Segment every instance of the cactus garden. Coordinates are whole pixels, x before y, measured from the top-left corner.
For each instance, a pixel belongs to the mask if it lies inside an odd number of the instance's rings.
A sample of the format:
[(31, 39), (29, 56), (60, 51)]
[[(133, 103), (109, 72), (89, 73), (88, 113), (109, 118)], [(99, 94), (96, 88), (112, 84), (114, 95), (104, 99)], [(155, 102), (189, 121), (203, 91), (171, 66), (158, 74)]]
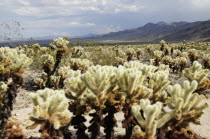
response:
[(36, 139), (40, 138), (53, 139), (122, 139), (199, 139), (210, 138), (210, 101), (209, 97), (210, 93), (210, 43), (206, 42), (196, 42), (168, 43), (162, 40), (159, 44), (122, 45), (88, 46), (71, 46), (68, 40), (61, 38), (57, 38), (47, 47), (43, 47), (36, 43), (28, 45), (21, 45), (15, 48), (3, 47), (0, 48), (0, 138), (16, 139), (23, 139), (27, 138)]

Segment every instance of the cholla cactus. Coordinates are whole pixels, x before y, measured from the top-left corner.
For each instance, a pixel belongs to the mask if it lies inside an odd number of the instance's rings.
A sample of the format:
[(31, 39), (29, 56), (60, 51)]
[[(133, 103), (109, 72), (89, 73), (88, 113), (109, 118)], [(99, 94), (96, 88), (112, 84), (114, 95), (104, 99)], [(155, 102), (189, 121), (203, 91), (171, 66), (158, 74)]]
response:
[(196, 59), (197, 61), (199, 57), (200, 59), (200, 55), (198, 50), (194, 49), (189, 49), (188, 51), (188, 55), (190, 59), (190, 61), (193, 63)]
[(50, 43), (49, 46), (49, 48), (53, 50), (57, 50), (56, 44), (55, 46), (53, 43)]
[(107, 94), (109, 89), (115, 84), (112, 83), (116, 82), (114, 80), (115, 72), (115, 68), (110, 66), (101, 66), (97, 65), (97, 66), (90, 67), (86, 73), (81, 76), (82, 81), (86, 84), (87, 88), (90, 90), (99, 98), (98, 103), (103, 105), (106, 99), (106, 94)]
[(171, 49), (173, 48), (169, 47), (165, 47), (163, 51), (164, 53), (164, 55), (170, 55), (171, 53)]
[(179, 57), (179, 61), (181, 64), (185, 64), (186, 66), (187, 62), (187, 58), (183, 57)]
[[(84, 96), (82, 96), (86, 89), (86, 85), (85, 84), (81, 79), (81, 74), (77, 75), (79, 76), (75, 75), (77, 76), (71, 76), (64, 81), (65, 87), (67, 90), (67, 95), (66, 93), (67, 97), (69, 97), (71, 99), (75, 100), (79, 100)], [(78, 72), (77, 71), (73, 71), (70, 73), (68, 74), (74, 73)]]
[(169, 75), (169, 71), (167, 70), (165, 71), (159, 71), (154, 73), (150, 73), (149, 78), (150, 78), (149, 80), (148, 87), (153, 90), (153, 93), (152, 98), (149, 98), (153, 101), (152, 102), (160, 101), (164, 102), (167, 96), (167, 93), (165, 91), (167, 87), (170, 83), (170, 81), (168, 79)]
[(142, 75), (146, 76), (147, 77), (148, 77), (150, 73), (154, 73), (157, 69), (157, 67), (150, 65), (148, 65), (144, 64), (140, 69), (142, 73)]
[(75, 71), (73, 70), (69, 70), (67, 74), (68, 78), (75, 77), (77, 77), (81, 75), (81, 71), (79, 70)]
[(161, 64), (160, 64), (158, 68), (159, 71), (170, 71), (169, 65)]
[(88, 128), (91, 133), (92, 131), (92, 138), (98, 138), (98, 137), (100, 133), (100, 127), (102, 120), (102, 110), (106, 108), (105, 103), (108, 99), (108, 93), (114, 89), (116, 85), (117, 80), (115, 74), (116, 76), (116, 68), (115, 68), (111, 66), (103, 66), (96, 65), (98, 66), (95, 66), (88, 68), (88, 71), (82, 75), (81, 74), (81, 79), (85, 84), (88, 90), (92, 91), (87, 94), (89, 100), (86, 100), (83, 102), (87, 102), (89, 101), (89, 105), (91, 105), (96, 111), (96, 112), (89, 115), (93, 117), (93, 120), (91, 120), (91, 122), (92, 124)]
[(23, 71), (27, 70), (29, 65), (32, 63), (32, 59), (28, 58), (26, 55), (21, 53), (22, 52), (16, 49), (11, 49), (6, 47), (4, 48), (0, 48), (1, 58), (5, 63), (6, 61), (11, 62), (11, 65), (8, 67), (11, 69), (15, 71), (13, 72), (20, 72), (20, 70), (22, 71), (23, 69)]
[[(10, 111), (12, 106), (11, 105), (13, 102), (14, 98), (11, 94), (10, 91), (7, 86), (4, 82), (0, 81), (0, 138), (4, 138), (4, 136), (2, 136), (3, 132), (4, 132), (4, 128), (8, 118), (9, 118), (10, 114), (11, 114)], [(8, 90), (8, 91), (6, 94), (5, 92)], [(14, 93), (13, 91), (12, 93)], [(10, 95), (12, 96), (9, 96)]]
[[(42, 125), (41, 129), (43, 137), (46, 137), (53, 136), (55, 131), (60, 129), (62, 127), (66, 126), (70, 121), (71, 115), (68, 109), (68, 105), (69, 106), (67, 98), (65, 96), (65, 92), (62, 90), (52, 90), (47, 88), (43, 90), (40, 90), (35, 93), (30, 94), (31, 99), (34, 105), (34, 107), (32, 113), (31, 120), (35, 122), (34, 123), (31, 127), (32, 128), (33, 127), (34, 128), (40, 124)], [(53, 129), (52, 127), (53, 125)]]
[(62, 38), (58, 37), (57, 39), (54, 39), (54, 41), (58, 48), (62, 48), (66, 47), (69, 43), (70, 42)]
[(9, 47), (2, 47), (4, 48), (0, 48), (0, 71), (1, 71), (0, 75), (2, 79), (6, 77), (6, 78), (13, 77), (13, 80), (17, 81), (15, 82), (21, 84), (23, 79), (22, 78), (22, 74), (27, 70), (29, 66), (32, 62), (32, 59), (26, 56), (21, 50), (8, 48)]
[(132, 131), (133, 125), (132, 127), (133, 120), (131, 111), (131, 107), (133, 103), (137, 102), (137, 100), (144, 98), (148, 98), (152, 95), (152, 91), (154, 90), (149, 89), (143, 85), (143, 82), (145, 78), (145, 76), (143, 76), (141, 71), (140, 71), (136, 68), (128, 68), (120, 67), (118, 70), (117, 78), (118, 77), (119, 77), (118, 82), (119, 89), (117, 89), (121, 92), (125, 92), (126, 96), (125, 100), (125, 104), (123, 105), (123, 109), (125, 120), (122, 121), (123, 127), (126, 128), (126, 133), (125, 138), (130, 138)]
[(151, 105), (151, 103), (148, 99), (144, 99), (140, 100), (140, 104), (134, 104), (132, 107), (132, 112), (137, 121), (139, 125), (135, 126), (133, 130), (133, 137), (136, 138), (148, 138), (155, 139), (157, 134), (156, 133), (157, 129), (163, 127), (165, 127), (161, 130), (165, 130), (166, 134), (171, 134), (171, 132), (168, 132), (169, 126), (172, 131), (173, 134), (178, 129), (185, 128), (189, 126), (189, 122), (194, 122), (192, 123), (198, 124), (199, 122), (199, 118), (202, 114), (204, 109), (208, 106), (207, 103), (205, 103), (201, 102), (206, 98), (202, 95), (198, 95), (197, 93), (193, 93), (196, 89), (198, 85), (199, 84), (195, 81), (190, 82), (188, 81), (184, 81), (184, 86), (183, 90), (179, 84), (177, 84), (173, 86), (168, 86), (168, 92), (170, 96), (166, 102), (167, 107), (171, 109), (166, 111), (163, 106), (164, 105), (160, 102), (156, 102), (155, 104)]
[(43, 89), (46, 85), (46, 81), (42, 80), (44, 79), (39, 78), (35, 78), (34, 81), (35, 85), (40, 89)]
[(204, 68), (210, 69), (210, 55), (208, 54), (206, 54), (202, 57), (203, 59)]
[(163, 51), (165, 46), (166, 46), (166, 42), (163, 40), (160, 41), (160, 47), (161, 45), (160, 51)]
[[(87, 88), (85, 84), (81, 79), (81, 72), (70, 70), (68, 74), (69, 76), (64, 82), (66, 90), (66, 95), (69, 99), (73, 100), (70, 104), (70, 111), (75, 115), (72, 119), (71, 125), (72, 123), (77, 130), (76, 135), (77, 133), (77, 138), (87, 138), (85, 131), (87, 128), (84, 123), (86, 120), (83, 114), (85, 113), (86, 109), (86, 105), (88, 104), (87, 99), (88, 99), (87, 96), (84, 96), (86, 89)], [(92, 97), (91, 98), (92, 100)]]
[(50, 78), (50, 80), (54, 89), (57, 89), (59, 87), (60, 79), (62, 77), (58, 76), (51, 75)]
[(185, 127), (187, 128), (181, 128), (177, 130), (173, 130), (172, 133), (171, 131), (167, 137), (170, 138), (172, 138), (175, 139), (173, 138), (177, 139), (181, 138), (188, 139), (196, 139), (200, 138), (200, 135), (196, 134), (190, 127)]
[(28, 49), (26, 48), (30, 48), (30, 45), (25, 45), (27, 44), (23, 45), (23, 48)]
[(168, 65), (170, 66), (168, 67), (172, 67), (173, 61), (172, 57), (170, 56), (164, 56), (161, 61), (163, 64)]
[(59, 77), (60, 75), (62, 79), (66, 79), (67, 77), (68, 72), (70, 69), (70, 67), (66, 66), (62, 67), (60, 67), (58, 71)]
[(150, 65), (155, 65), (155, 59), (150, 59), (149, 61)]
[[(67, 74), (68, 76), (68, 77), (64, 82), (66, 90), (67, 88), (67, 93), (66, 95), (70, 97), (68, 98), (75, 99), (73, 100), (78, 99), (79, 96), (85, 91), (86, 87), (84, 83), (83, 81), (82, 83), (81, 76), (81, 71), (77, 70), (78, 71), (70, 70), (69, 70)], [(76, 95), (72, 95), (73, 92)]]
[[(0, 118), (0, 138), (4, 138), (2, 136), (2, 129), (4, 129), (4, 127), (11, 113), (11, 112), (16, 95), (16, 92), (19, 86), (23, 83), (23, 79), (22, 74), (27, 70), (29, 66), (32, 62), (32, 59), (23, 54), (23, 51), (19, 50), (17, 49), (19, 48), (14, 48), (2, 47), (4, 48), (0, 48), (0, 80), (1, 84), (0, 95)], [(9, 78), (13, 79), (9, 83), (9, 85), (8, 90), (5, 83), (7, 83), (9, 81)], [(4, 93), (4, 91), (6, 91), (7, 88), (7, 92), (8, 93)], [(5, 106), (1, 107), (3, 104)]]
[(140, 61), (132, 61), (130, 62), (125, 62), (124, 65), (125, 68), (135, 68), (142, 72), (142, 76), (143, 75), (147, 77), (149, 76), (149, 73), (153, 73), (156, 69), (157, 71), (157, 67), (151, 65), (147, 65), (139, 62)]
[(145, 64), (138, 62), (140, 61), (131, 61), (129, 62), (125, 62), (123, 66), (126, 68), (134, 68), (139, 69)]
[(193, 92), (197, 89), (198, 85), (197, 81), (193, 80), (195, 81), (190, 82), (188, 81), (184, 81), (183, 87), (185, 88), (183, 90), (179, 84), (173, 86), (169, 86), (168, 88), (168, 92), (171, 96), (168, 100), (167, 105), (168, 103), (169, 108), (173, 110), (176, 114), (175, 118), (179, 121), (181, 122), (177, 123), (173, 123), (177, 126), (180, 124), (179, 126), (185, 127), (188, 126), (190, 120), (191, 121), (198, 124), (199, 120), (198, 118), (202, 115), (203, 112), (202, 111), (208, 106), (207, 103), (203, 103), (202, 100), (206, 99), (204, 98), (206, 97)]
[(45, 52), (49, 49), (46, 47), (41, 47), (41, 51), (44, 52)]
[(167, 43), (163, 40), (161, 40), (160, 43), (160, 45), (163, 45)]
[(134, 49), (133, 48), (129, 48), (126, 50), (127, 60), (128, 61), (129, 61), (133, 59), (136, 55), (136, 53)]
[(52, 71), (48, 73), (48, 79), (46, 84), (47, 84), (48, 87), (50, 83), (50, 79), (49, 77), (53, 75), (54, 75), (54, 74), (59, 66), (59, 65), (61, 61), (62, 56), (63, 56), (67, 49), (67, 44), (70, 42), (62, 38), (56, 38), (58, 39), (54, 39), (54, 43), (55, 42), (57, 46), (57, 50), (56, 54), (55, 65), (54, 63)]
[[(132, 107), (132, 112), (135, 118), (140, 126), (136, 125), (133, 130), (133, 136), (134, 138), (151, 139), (155, 139), (156, 137), (156, 132), (158, 128), (160, 128), (166, 124), (173, 116), (172, 114), (162, 111), (163, 107), (163, 104), (160, 102), (156, 102), (155, 104), (151, 104), (151, 102), (147, 99), (142, 99), (141, 98), (139, 106), (138, 104), (134, 104)], [(140, 112), (141, 110), (143, 113), (143, 114)]]
[(177, 57), (182, 55), (182, 53), (179, 49), (175, 49), (173, 52), (173, 55)]
[(183, 57), (188, 58), (188, 54), (189, 56), (188, 52), (182, 52), (181, 57)]
[(5, 83), (1, 81), (0, 84), (0, 92), (2, 93), (6, 92), (8, 88), (6, 84)]
[(123, 65), (124, 64), (126, 60), (122, 58), (118, 57), (115, 57), (115, 59), (113, 65), (114, 66), (118, 67), (119, 65)]
[(24, 138), (24, 134), (20, 126), (20, 123), (16, 123), (11, 121), (8, 121), (5, 126), (5, 127), (4, 131), (5, 129), (3, 137), (4, 136), (6, 138)]
[[(39, 79), (37, 80), (36, 80), (38, 84), (36, 85), (38, 85), (39, 88), (39, 86), (42, 87), (38, 89), (43, 89), (44, 86), (49, 87), (50, 85), (50, 76), (52, 75), (53, 69), (55, 62), (53, 56), (49, 54), (45, 54), (41, 55), (41, 61), (40, 61), (42, 65), (42, 67), (44, 71), (45, 74), (42, 74), (41, 80), (42, 78), (43, 82)], [(40, 83), (42, 82), (42, 84), (39, 84)]]
[(122, 57), (125, 58), (126, 56), (126, 54), (122, 49), (118, 48), (116, 52), (116, 56)]
[[(12, 53), (8, 55), (10, 56), (10, 57), (13, 62), (14, 65), (12, 66), (11, 64), (11, 68), (14, 69), (16, 69), (15, 72), (19, 72), (23, 73), (21, 72), (27, 70), (29, 66), (32, 62), (32, 59), (28, 58), (25, 54), (16, 55), (13, 53)], [(23, 71), (18, 71), (21, 69)]]
[(45, 73), (46, 72), (48, 74), (51, 72), (55, 63), (53, 56), (52, 56), (48, 54), (45, 54), (41, 56), (41, 62)]
[(153, 55), (154, 49), (153, 51), (153, 46), (152, 45), (148, 45), (147, 47), (146, 45), (146, 49), (149, 54), (149, 55)]
[(158, 50), (156, 50), (155, 52), (154, 50), (154, 55), (155, 65), (159, 65), (159, 63), (161, 60), (163, 56), (163, 52)]
[(6, 84), (4, 82), (0, 82), (0, 107), (4, 105), (2, 102), (4, 97), (4, 93), (6, 92), (8, 88)]
[(188, 61), (187, 58), (183, 57), (177, 57), (173, 60), (173, 63), (172, 68), (174, 73), (176, 69), (177, 73), (179, 70), (181, 72), (186, 66)]
[(32, 48), (37, 51), (41, 49), (40, 45), (37, 43), (36, 43), (32, 45)]
[(183, 57), (180, 57), (179, 60), (180, 67), (180, 71), (181, 71), (186, 67), (187, 63), (187, 58)]
[(64, 81), (68, 76), (68, 72), (70, 69), (70, 67), (68, 66), (63, 66), (65, 67), (60, 67), (58, 71), (58, 75), (60, 76), (59, 85), (60, 88), (63, 88), (64, 86)]
[(163, 53), (164, 52), (157, 50), (155, 52), (154, 50), (154, 55), (155, 57), (160, 59), (161, 57), (162, 59)]
[(71, 58), (69, 62), (71, 69), (75, 70), (79, 70), (83, 72), (83, 73), (87, 71), (87, 68), (93, 65), (93, 63), (87, 59), (72, 58), (72, 60)]
[(210, 87), (209, 79), (207, 78), (209, 71), (208, 69), (202, 69), (202, 65), (200, 64), (196, 61), (192, 63), (194, 64), (189, 68), (186, 68), (183, 72), (184, 76), (188, 79), (187, 80), (191, 81), (196, 80), (198, 83), (198, 87), (197, 92), (200, 93), (204, 92), (204, 91), (209, 89)]
[(136, 50), (137, 59), (141, 60), (140, 59), (140, 56), (144, 54), (143, 49), (139, 48)]
[(151, 95), (152, 91), (153, 90), (148, 90), (148, 88), (145, 92), (146, 87), (143, 86), (143, 82), (145, 78), (144, 77), (142, 74), (142, 72), (137, 69), (133, 68), (124, 69), (122, 66), (121, 69), (118, 70), (118, 74), (117, 76), (119, 77), (118, 82), (119, 90), (126, 93), (127, 97), (127, 103), (133, 103), (137, 100), (141, 98), (147, 98)]

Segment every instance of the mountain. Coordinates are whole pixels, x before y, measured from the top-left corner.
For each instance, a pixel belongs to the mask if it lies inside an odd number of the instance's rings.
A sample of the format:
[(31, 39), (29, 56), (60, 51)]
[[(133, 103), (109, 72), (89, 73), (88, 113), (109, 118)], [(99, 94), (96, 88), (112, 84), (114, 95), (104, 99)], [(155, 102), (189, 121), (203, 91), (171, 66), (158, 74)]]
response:
[(82, 38), (93, 37), (97, 36), (97, 34), (93, 34), (92, 33), (88, 34), (79, 36), (66, 36), (56, 35), (52, 35), (40, 37), (35, 37), (32, 39), (37, 40), (52, 40), (59, 37), (65, 37), (74, 39), (77, 38)]
[(171, 41), (175, 41), (175, 42), (183, 40), (194, 41), (194, 40), (199, 41), (210, 41), (210, 22), (209, 20), (207, 21), (201, 22), (197, 22), (186, 28), (182, 29), (176, 30), (170, 33), (170, 31), (168, 34), (161, 38), (161, 39)]
[(149, 42), (157, 42), (163, 39), (163, 40), (173, 42), (180, 42), (184, 40), (189, 41), (205, 41), (210, 39), (210, 20), (206, 21), (188, 22), (180, 21), (182, 22), (171, 22), (173, 23), (160, 22), (155, 24), (153, 23), (149, 23), (145, 25), (142, 27), (116, 32), (112, 32), (107, 34), (94, 36), (92, 37), (88, 37), (82, 38), (82, 41), (95, 40), (93, 41), (100, 42), (108, 43), (121, 42), (140, 42), (144, 43)]
[[(167, 42), (182, 42), (183, 40), (190, 41), (210, 41), (210, 20), (206, 20), (208, 21), (186, 22), (183, 21), (179, 22), (173, 22), (169, 23), (165, 22), (153, 23), (149, 23), (141, 27), (121, 31), (117, 32), (113, 32), (106, 34), (99, 35), (95, 34), (89, 34), (81, 36), (73, 36), (67, 37), (77, 41), (78, 37), (80, 41), (84, 42), (92, 40), (95, 41), (95, 44), (126, 44), (147, 43), (157, 43), (161, 40), (165, 40)], [(50, 43), (55, 38), (60, 37), (56, 35), (52, 35), (52, 36), (39, 37), (33, 38), (35, 41), (43, 45), (46, 45)], [(30, 43), (29, 39), (23, 39), (24, 43)], [(0, 46), (4, 45), (8, 43), (1, 43), (0, 41)], [(21, 42), (23, 41), (18, 41)]]
[[(71, 36), (57, 35), (51, 35), (39, 37), (32, 37), (32, 39), (37, 41), (38, 40), (54, 40), (56, 38), (61, 37), (65, 37), (75, 39), (80, 38), (95, 37), (97, 36), (97, 34), (93, 34), (92, 33), (88, 34), (79, 36)], [(18, 38), (14, 38), (13, 41), (30, 41), (31, 38), (20, 38), (22, 39)]]
[(89, 34), (77, 36), (70, 36), (68, 37), (74, 39), (78, 38), (82, 38), (95, 37), (99, 35), (97, 34), (93, 34), (91, 33)]

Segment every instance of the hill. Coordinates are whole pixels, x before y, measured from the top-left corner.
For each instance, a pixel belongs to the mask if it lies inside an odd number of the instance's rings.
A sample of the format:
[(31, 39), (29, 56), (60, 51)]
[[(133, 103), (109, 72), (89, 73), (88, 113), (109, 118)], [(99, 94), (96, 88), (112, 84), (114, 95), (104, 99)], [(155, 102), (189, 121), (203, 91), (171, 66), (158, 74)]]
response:
[(81, 39), (84, 41), (93, 40), (97, 42), (126, 42), (140, 42), (144, 43), (149, 42), (157, 42), (163, 39), (164, 40), (171, 42), (180, 42), (184, 40), (189, 41), (206, 41), (210, 39), (210, 21), (208, 20), (209, 21), (205, 21), (191, 22), (193, 23), (187, 22), (171, 22), (173, 23), (160, 22), (155, 24), (153, 23), (149, 23), (141, 27), (133, 29), (125, 30), (117, 32), (112, 32), (107, 34), (95, 36), (93, 37), (86, 37)]

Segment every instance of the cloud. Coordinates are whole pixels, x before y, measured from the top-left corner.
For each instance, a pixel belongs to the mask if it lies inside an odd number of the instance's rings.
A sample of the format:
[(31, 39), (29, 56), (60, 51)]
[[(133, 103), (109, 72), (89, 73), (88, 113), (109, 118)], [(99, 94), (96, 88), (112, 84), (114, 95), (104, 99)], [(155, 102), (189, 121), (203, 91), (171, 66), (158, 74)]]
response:
[(71, 22), (67, 25), (70, 27), (78, 27), (91, 26), (95, 26), (97, 24), (93, 23), (84, 23), (84, 24), (77, 22)]
[(27, 0), (18, 0), (19, 3), (25, 6), (31, 5), (29, 4), (31, 3)]
[[(16, 5), (16, 8), (13, 10), (15, 14), (19, 15), (44, 17), (45, 16), (59, 15), (62, 16), (74, 15), (90, 13), (102, 13), (100, 14), (107, 13), (113, 13), (111, 14), (122, 12), (136, 12), (144, 8), (138, 1), (139, 0), (129, 0), (131, 1), (125, 0), (38, 0), (34, 1), (30, 0), (19, 0), (19, 5)], [(11, 0), (9, 1), (13, 1), (15, 0)]]
[(19, 15), (37, 15), (41, 14), (41, 12), (40, 8), (34, 7), (23, 7), (21, 8), (15, 9), (14, 12)]
[(88, 22), (84, 23), (81, 21), (80, 20), (82, 19), (76, 18), (72, 18), (72, 20), (75, 20), (70, 22), (65, 18), (58, 18), (56, 19), (41, 19), (25, 21), (23, 24), (24, 27), (29, 28), (31, 27), (36, 28), (53, 28), (51, 29), (56, 28), (70, 28), (77, 27), (75, 28), (81, 27), (79, 28), (84, 27), (91, 27), (96, 26), (96, 24), (92, 22)]
[(210, 9), (210, 0), (190, 0), (192, 4), (196, 7), (201, 7), (199, 8), (205, 7), (209, 7)]
[(100, 34), (104, 34), (112, 32), (116, 32), (121, 30), (120, 26), (106, 25), (101, 25), (101, 26), (92, 30), (94, 33)]

